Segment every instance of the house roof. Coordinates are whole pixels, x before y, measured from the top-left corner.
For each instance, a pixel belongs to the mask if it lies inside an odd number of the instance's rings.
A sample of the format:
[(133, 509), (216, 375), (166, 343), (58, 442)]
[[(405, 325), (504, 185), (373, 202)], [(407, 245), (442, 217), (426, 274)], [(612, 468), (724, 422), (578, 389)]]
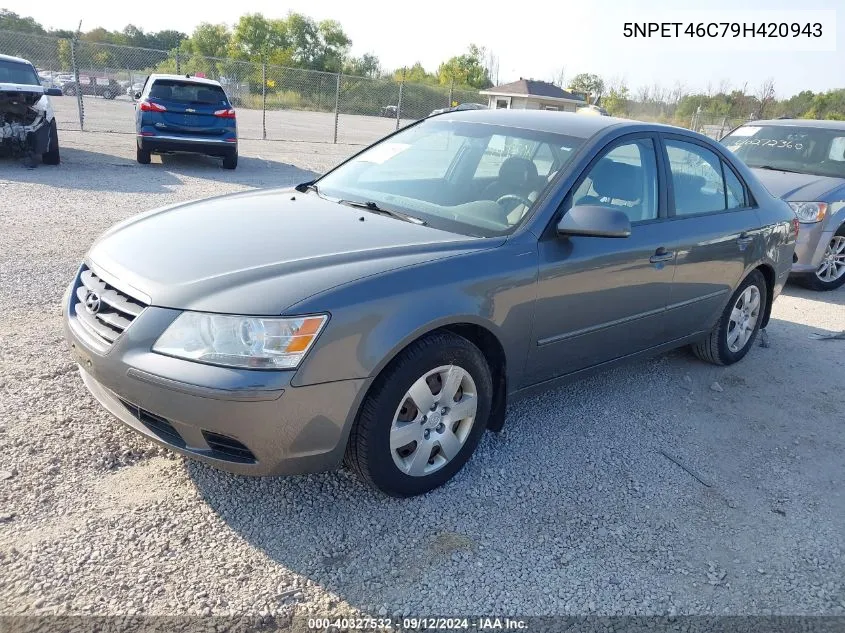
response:
[(539, 98), (569, 101), (580, 103), (585, 103), (583, 99), (566, 91), (555, 85), (547, 82), (521, 78), (517, 81), (497, 86), (481, 92), (480, 94), (491, 95), (541, 97)]

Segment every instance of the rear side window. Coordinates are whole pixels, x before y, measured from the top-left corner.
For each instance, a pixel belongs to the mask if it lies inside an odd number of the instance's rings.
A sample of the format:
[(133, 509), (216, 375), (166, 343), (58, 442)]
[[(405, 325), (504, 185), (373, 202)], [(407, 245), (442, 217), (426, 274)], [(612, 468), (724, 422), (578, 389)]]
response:
[(691, 143), (668, 139), (666, 144), (674, 196), (675, 214), (679, 216), (710, 212), (724, 211), (728, 208), (726, 200), (725, 183), (720, 158), (713, 152), (701, 146)]
[(149, 98), (180, 103), (187, 103), (228, 106), (228, 101), (225, 93), (221, 87), (213, 85), (177, 80), (159, 80), (154, 81), (150, 89)]
[(727, 207), (729, 209), (743, 208), (748, 206), (744, 187), (741, 182), (729, 166), (723, 162), (722, 167), (724, 175)]

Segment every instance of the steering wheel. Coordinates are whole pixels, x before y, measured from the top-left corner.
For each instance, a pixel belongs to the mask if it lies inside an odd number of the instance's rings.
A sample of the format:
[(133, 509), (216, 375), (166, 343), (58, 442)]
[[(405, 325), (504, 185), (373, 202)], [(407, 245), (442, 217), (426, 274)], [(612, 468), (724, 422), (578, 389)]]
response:
[(505, 194), (497, 199), (496, 202), (501, 205), (504, 201), (509, 200), (515, 200), (523, 204), (527, 207), (530, 207), (533, 203), (525, 197), (515, 194)]

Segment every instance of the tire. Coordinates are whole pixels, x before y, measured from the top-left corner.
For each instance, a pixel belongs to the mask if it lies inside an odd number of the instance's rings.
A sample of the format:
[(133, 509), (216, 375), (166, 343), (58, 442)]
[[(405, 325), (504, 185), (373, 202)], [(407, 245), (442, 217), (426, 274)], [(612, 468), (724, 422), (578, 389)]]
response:
[[(768, 301), (768, 292), (764, 277), (759, 270), (753, 270), (743, 281), (731, 297), (718, 321), (706, 338), (692, 345), (692, 351), (699, 359), (718, 365), (731, 365), (742, 359), (752, 347), (759, 331)], [(738, 326), (732, 320), (735, 308), (743, 313), (744, 303), (749, 296), (753, 297), (756, 293), (757, 300), (756, 311), (751, 309), (747, 320), (740, 323), (746, 323), (744, 331), (751, 333), (741, 346), (739, 340), (732, 346), (730, 341)], [(754, 326), (748, 330), (748, 324)], [(745, 334), (740, 334), (740, 340)]]
[[(836, 231), (825, 251), (825, 256), (817, 271), (815, 273), (799, 275), (797, 280), (810, 289), (818, 291), (828, 291), (837, 289), (845, 284), (845, 250), (839, 250), (845, 248), (845, 224)], [(832, 254), (835, 259), (837, 271), (841, 270), (844, 271), (831, 279), (824, 279), (820, 274), (829, 271), (829, 267), (832, 263), (827, 258)], [(828, 267), (824, 267), (826, 262)]]
[(145, 150), (140, 147), (141, 146), (136, 144), (136, 159), (138, 163), (143, 164), (149, 164), (151, 161), (151, 154), (149, 150)]
[(107, 100), (115, 99), (114, 98), (115, 96), (111, 91), (107, 90), (102, 93), (103, 98)]
[(236, 151), (223, 157), (223, 168), (232, 170), (236, 168), (238, 163), (238, 155), (237, 151)]
[(60, 151), (59, 140), (56, 121), (53, 119), (50, 124), (49, 143), (49, 150), (42, 154), (41, 158), (43, 163), (47, 165), (58, 165), (60, 162)]
[[(492, 374), (481, 351), (467, 339), (448, 332), (438, 332), (426, 336), (410, 345), (381, 372), (365, 398), (351, 432), (344, 461), (363, 482), (393, 497), (408, 497), (426, 493), (444, 484), (458, 472), (472, 455), (487, 425), (492, 401)], [(451, 384), (460, 386), (451, 402), (443, 392)], [(417, 407), (409, 392), (420, 385), (422, 389), (415, 389), (423, 406)], [(454, 451), (450, 459), (442, 447), (448, 442)], [(452, 417), (459, 408), (466, 418)], [(448, 405), (452, 403), (463, 403), (452, 411)], [(409, 438), (410, 443), (404, 446), (397, 445)], [(474, 403), (476, 413), (470, 414)]]

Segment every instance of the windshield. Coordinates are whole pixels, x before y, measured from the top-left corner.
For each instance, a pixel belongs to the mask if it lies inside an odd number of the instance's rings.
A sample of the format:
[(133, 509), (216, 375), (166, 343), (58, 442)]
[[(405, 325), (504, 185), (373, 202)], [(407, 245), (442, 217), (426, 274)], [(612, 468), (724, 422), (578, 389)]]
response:
[(41, 85), (40, 81), (32, 66), (24, 63), (0, 60), (0, 83), (4, 83), (28, 85), (39, 86)]
[(328, 174), (317, 182), (320, 195), (338, 200), (375, 203), (379, 207), (411, 215), (431, 226), (460, 233), (485, 237), (509, 233), (522, 221), (530, 207), (570, 158), (583, 139), (530, 130), (484, 124), (430, 119), (382, 141)]
[(227, 98), (222, 88), (214, 85), (187, 81), (171, 80), (155, 80), (150, 90), (149, 98), (178, 103), (196, 103), (210, 105), (228, 106)]
[(789, 125), (779, 126), (764, 126), (746, 125), (735, 130), (720, 141), (751, 167), (766, 167), (810, 174), (845, 178), (845, 130), (837, 130)]

